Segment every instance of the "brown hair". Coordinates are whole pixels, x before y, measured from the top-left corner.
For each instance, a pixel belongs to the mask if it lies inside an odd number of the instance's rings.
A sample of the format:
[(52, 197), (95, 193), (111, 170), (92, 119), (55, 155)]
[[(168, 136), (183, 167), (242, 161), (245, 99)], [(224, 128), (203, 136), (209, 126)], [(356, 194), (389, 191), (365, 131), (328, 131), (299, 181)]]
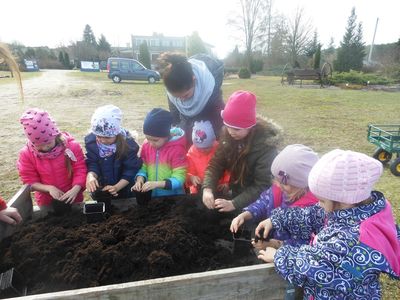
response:
[[(66, 166), (68, 174), (68, 178), (71, 178), (73, 174), (72, 169), (72, 163), (70, 158), (66, 155), (65, 158)], [(66, 140), (64, 136), (61, 133), (57, 135), (55, 141), (57, 146), (58, 145), (66, 145)]]
[(17, 79), (17, 82), (19, 86), (21, 98), (23, 101), (23, 90), (21, 76), (18, 65), (13, 56), (11, 52), (8, 48), (6, 44), (2, 43), (0, 43), (0, 63), (4, 62), (3, 61), (7, 64), (13, 75), (14, 76), (15, 75)]
[(163, 81), (168, 91), (173, 93), (176, 92), (180, 92), (188, 90), (193, 86), (194, 82), (193, 78), (194, 74), (190, 63), (184, 55), (177, 53), (164, 53), (159, 57), (159, 62), (164, 71), (162, 71), (163, 77)]
[[(226, 127), (223, 127), (221, 135), (221, 140), (226, 141), (227, 145), (225, 145), (227, 152), (227, 156), (229, 160), (230, 170), (233, 179), (235, 184), (240, 183), (243, 187), (245, 177), (248, 173), (248, 166), (246, 162), (247, 156), (250, 152), (256, 129), (256, 125), (250, 129), (249, 133), (243, 140), (237, 141), (232, 138), (229, 133)], [(242, 146), (241, 150), (240, 148), (241, 144)]]
[(121, 135), (123, 134), (118, 134), (116, 137), (116, 159), (119, 160), (123, 159), (128, 154), (129, 146), (126, 140), (125, 136)]

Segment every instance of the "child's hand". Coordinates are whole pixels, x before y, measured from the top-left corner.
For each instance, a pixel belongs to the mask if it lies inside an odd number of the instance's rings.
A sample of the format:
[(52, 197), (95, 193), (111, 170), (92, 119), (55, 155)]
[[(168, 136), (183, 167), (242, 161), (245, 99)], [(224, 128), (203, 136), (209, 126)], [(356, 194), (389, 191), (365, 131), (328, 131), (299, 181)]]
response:
[(191, 184), (194, 186), (201, 185), (202, 183), (201, 179), (200, 178), (200, 177), (192, 175), (190, 177)]
[(102, 190), (102, 191), (106, 191), (110, 193), (111, 195), (115, 197), (119, 195), (118, 194), (119, 189), (115, 186), (117, 185), (106, 185)]
[(0, 221), (4, 222), (11, 225), (15, 225), (21, 223), (22, 219), (22, 218), (17, 209), (13, 207), (8, 207), (5, 209), (0, 211)]
[(142, 190), (140, 191), (145, 192), (158, 188), (164, 188), (165, 186), (165, 182), (163, 181), (148, 181), (142, 185)]
[(236, 233), (239, 228), (245, 221), (245, 219), (243, 213), (240, 214), (232, 220), (230, 227), (230, 231), (234, 233)]
[(263, 261), (268, 263), (270, 262), (274, 262), (274, 257), (276, 253), (277, 250), (273, 248), (269, 247), (268, 247), (264, 250), (260, 250), (259, 252), (258, 259), (263, 260)]
[(61, 201), (63, 201), (68, 204), (72, 204), (75, 200), (77, 196), (81, 189), (81, 186), (77, 185), (76, 185), (73, 187), (65, 193), (58, 199)]
[(214, 196), (211, 189), (210, 188), (207, 188), (203, 189), (203, 195), (202, 200), (205, 206), (209, 209), (214, 209), (215, 207), (215, 203)]
[(230, 200), (228, 200), (219, 198), (215, 200), (215, 208), (218, 209), (219, 212), (227, 212), (234, 211), (235, 209), (235, 208), (232, 201)]
[(282, 246), (283, 242), (279, 240), (275, 239), (271, 239), (268, 241), (262, 240), (258, 240), (256, 243), (254, 239), (252, 242), (253, 247), (258, 250), (267, 249), (265, 248), (270, 247), (276, 249), (277, 249)]
[(140, 192), (142, 191), (142, 187), (144, 183), (144, 177), (140, 176), (138, 176), (135, 183), (131, 189), (131, 191), (135, 191)]
[(267, 219), (259, 223), (255, 230), (255, 235), (260, 238), (260, 231), (263, 230), (263, 238), (265, 239), (267, 238), (269, 233), (272, 229), (273, 228), (272, 223), (270, 218)]
[(89, 192), (95, 192), (99, 186), (99, 184), (96, 176), (93, 172), (89, 172), (87, 175), (86, 182), (86, 188), (88, 191)]
[(63, 192), (54, 186), (48, 186), (48, 192), (52, 197), (53, 198), (57, 200), (60, 200), (61, 198), (64, 194), (64, 192)]
[(227, 194), (229, 191), (229, 184), (227, 183), (223, 183), (225, 184), (219, 184), (217, 187), (217, 191), (223, 194)]

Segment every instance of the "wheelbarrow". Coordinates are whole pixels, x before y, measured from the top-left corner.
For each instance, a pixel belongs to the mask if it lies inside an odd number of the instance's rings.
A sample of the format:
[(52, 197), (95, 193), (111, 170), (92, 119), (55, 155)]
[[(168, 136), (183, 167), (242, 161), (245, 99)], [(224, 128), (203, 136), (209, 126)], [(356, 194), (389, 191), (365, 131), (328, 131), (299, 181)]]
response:
[[(368, 134), (367, 138), (369, 142), (377, 146), (372, 158), (378, 159), (382, 164), (389, 164), (390, 170), (392, 174), (396, 176), (400, 176), (400, 125), (393, 124), (389, 125), (382, 125), (368, 124)], [(391, 162), (393, 155), (395, 155), (395, 159)]]

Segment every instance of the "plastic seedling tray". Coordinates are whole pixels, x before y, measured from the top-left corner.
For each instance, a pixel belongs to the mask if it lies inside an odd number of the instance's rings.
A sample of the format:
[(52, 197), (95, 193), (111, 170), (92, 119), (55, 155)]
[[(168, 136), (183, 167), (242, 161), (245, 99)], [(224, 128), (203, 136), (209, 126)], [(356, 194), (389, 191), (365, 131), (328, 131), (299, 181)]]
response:
[(27, 293), (27, 287), (26, 282), (24, 278), (15, 268), (11, 268), (11, 269), (7, 271), (0, 274), (0, 296), (3, 298), (14, 297), (25, 296)]
[(83, 212), (86, 216), (88, 224), (89, 223), (100, 222), (104, 220), (105, 218), (105, 203), (103, 202), (99, 202), (92, 201), (84, 203)]

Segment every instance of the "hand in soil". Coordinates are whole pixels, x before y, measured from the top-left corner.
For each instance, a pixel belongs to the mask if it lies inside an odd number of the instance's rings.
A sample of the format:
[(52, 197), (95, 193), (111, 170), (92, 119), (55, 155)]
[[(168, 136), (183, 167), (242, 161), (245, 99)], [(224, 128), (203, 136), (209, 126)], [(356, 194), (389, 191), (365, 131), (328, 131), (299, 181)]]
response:
[(219, 198), (215, 200), (215, 208), (218, 209), (219, 212), (227, 212), (234, 211), (235, 209), (235, 208), (232, 201), (231, 200), (221, 199), (223, 198)]
[(277, 250), (276, 249), (271, 247), (267, 247), (266, 250), (260, 250), (259, 252), (258, 259), (263, 260), (263, 261), (268, 263), (270, 262), (274, 262), (274, 257), (276, 253)]
[(15, 225), (21, 223), (22, 219), (22, 218), (17, 209), (13, 207), (8, 207), (5, 209), (0, 211), (0, 221), (4, 222), (11, 225)]
[(267, 239), (270, 231), (272, 230), (273, 226), (270, 218), (267, 219), (259, 223), (255, 230), (255, 233), (256, 237), (260, 238), (263, 237), (263, 239)]
[(54, 186), (49, 186), (48, 189), (49, 194), (55, 199), (60, 200), (60, 199), (64, 194), (63, 192)]
[(209, 209), (214, 209), (215, 207), (215, 201), (213, 193), (211, 189), (207, 188), (203, 189), (203, 195), (202, 200), (205, 206)]
[(144, 183), (144, 178), (142, 176), (138, 176), (135, 183), (131, 189), (131, 191), (135, 191), (140, 192), (142, 191), (142, 187)]
[(114, 186), (110, 185), (106, 185), (102, 190), (102, 191), (106, 191), (110, 193), (111, 195), (115, 197), (118, 196), (118, 192), (119, 190)]
[(81, 186), (77, 185), (76, 185), (73, 187), (65, 193), (59, 198), (59, 200), (64, 202), (68, 204), (72, 204), (75, 200), (78, 194), (81, 189)]

